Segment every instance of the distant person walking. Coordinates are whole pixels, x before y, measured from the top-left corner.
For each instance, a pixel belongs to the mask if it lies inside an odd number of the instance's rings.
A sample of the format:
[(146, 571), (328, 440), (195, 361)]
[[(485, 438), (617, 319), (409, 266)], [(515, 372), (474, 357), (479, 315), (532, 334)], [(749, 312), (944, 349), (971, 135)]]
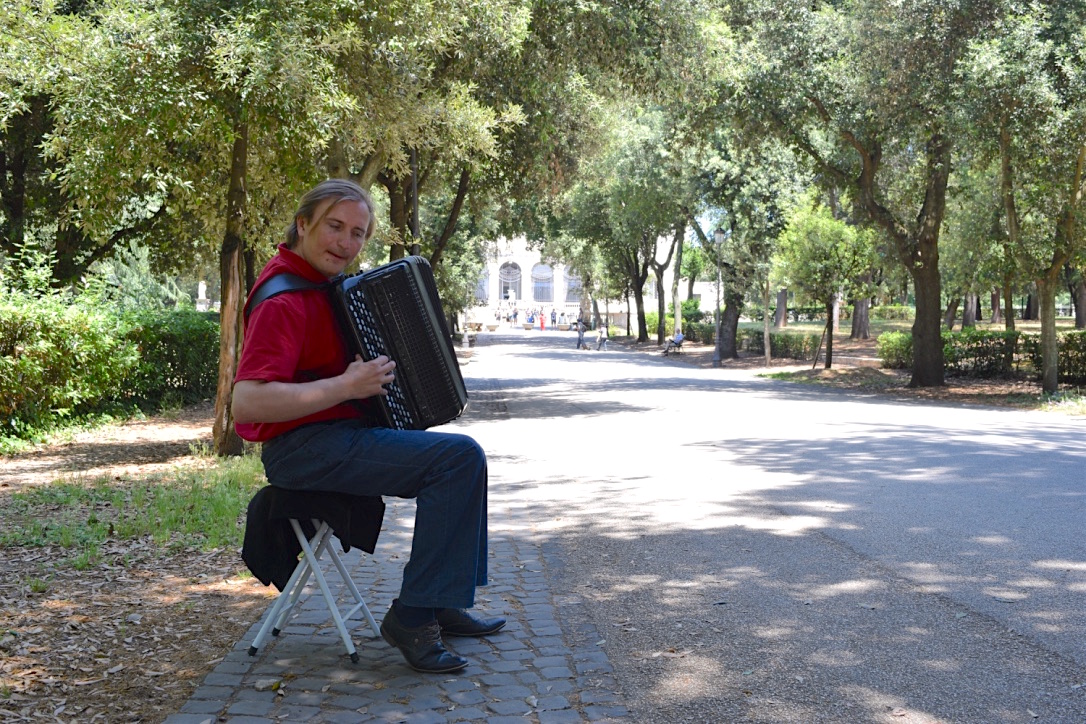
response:
[(576, 324), (577, 334), (577, 341), (576, 348), (579, 349), (585, 347), (584, 341), (584, 337), (586, 329), (587, 329), (582, 320), (578, 319)]

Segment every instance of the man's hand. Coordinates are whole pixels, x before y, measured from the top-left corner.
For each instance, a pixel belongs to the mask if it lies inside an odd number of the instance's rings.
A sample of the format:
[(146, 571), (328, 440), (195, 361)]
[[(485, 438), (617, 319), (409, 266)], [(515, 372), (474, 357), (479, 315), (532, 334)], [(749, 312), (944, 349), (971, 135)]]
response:
[(342, 376), (345, 385), (349, 395), (349, 399), (364, 399), (378, 395), (387, 395), (386, 385), (394, 380), (394, 370), (397, 365), (386, 356), (382, 355), (370, 361), (363, 361), (360, 355), (356, 355), (355, 360), (350, 363)]

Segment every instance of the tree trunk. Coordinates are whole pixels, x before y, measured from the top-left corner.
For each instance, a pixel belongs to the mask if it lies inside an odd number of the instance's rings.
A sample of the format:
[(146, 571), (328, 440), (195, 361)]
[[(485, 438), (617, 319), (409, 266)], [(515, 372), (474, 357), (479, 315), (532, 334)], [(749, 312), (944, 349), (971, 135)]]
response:
[(862, 298), (854, 300), (852, 318), (850, 339), (870, 339), (870, 316), (869, 312), (871, 303), (870, 297), (862, 297)]
[(405, 241), (410, 238), (409, 215), (409, 206), (407, 202), (404, 179), (389, 176), (382, 174), (377, 178), (385, 188), (389, 199), (389, 219), (391, 228), (397, 231), (401, 243), (390, 244), (389, 260), (393, 261), (403, 258), (406, 254), (407, 247)]
[[(915, 287), (916, 301), (916, 315), (912, 329), (914, 356), (914, 365), (910, 387), (927, 387), (942, 386), (945, 381), (945, 360), (942, 347), (940, 311), (940, 277), (936, 258), (932, 263), (922, 265), (912, 270)], [(929, 256), (937, 256), (933, 249)]]
[[(824, 369), (832, 369), (833, 344), (834, 332), (832, 322), (828, 321), (827, 326), (825, 330), (826, 350)], [(827, 307), (828, 320), (833, 319), (831, 314), (833, 305), (831, 302)]]
[(840, 312), (841, 296), (839, 292), (834, 297), (831, 305), (828, 310), (832, 324), (832, 329), (834, 333), (839, 332), (840, 326)]
[(243, 340), (243, 305), (241, 301), (244, 267), (244, 237), (246, 202), (246, 175), (248, 130), (245, 121), (235, 123), (227, 204), (227, 217), (225, 233), (220, 252), (220, 338), (219, 367), (213, 427), (213, 447), (217, 456), (240, 455), (243, 450), (243, 444), (234, 427), (231, 409), (233, 384)]
[(649, 261), (640, 262), (636, 251), (629, 251), (624, 263), (627, 269), (627, 273), (632, 289), (636, 308), (638, 331), (637, 342), (643, 343), (648, 341), (648, 336), (643, 289), (649, 273)]
[(1022, 316), (1022, 320), (1034, 321), (1039, 319), (1039, 303), (1038, 294), (1035, 284), (1027, 295)]
[(961, 301), (961, 297), (954, 297), (949, 300), (948, 305), (943, 318), (943, 326), (950, 330), (953, 330), (957, 314), (958, 307)]
[(641, 343), (647, 342), (649, 338), (646, 320), (643, 293), (640, 287), (634, 289), (634, 297), (638, 328), (638, 334), (637, 341)]
[(1000, 324), (1003, 320), (1000, 299), (1000, 293), (998, 289), (992, 290), (990, 298), (991, 302), (991, 320), (992, 324)]
[(658, 272), (655, 277), (655, 283), (657, 295), (657, 310), (658, 314), (657, 335), (657, 344), (662, 345), (667, 335), (666, 328), (666, 292), (664, 286), (662, 275)]
[[(667, 258), (662, 262), (656, 262), (656, 246), (653, 242), (651, 253), (646, 253), (647, 268), (651, 268), (655, 275), (655, 286), (657, 301), (658, 322), (656, 331), (658, 345), (663, 345), (667, 335), (666, 328), (666, 292), (663, 281), (667, 269), (669, 268), (677, 247), (681, 244), (685, 230), (685, 224), (677, 224), (674, 237), (669, 248)], [(681, 307), (676, 306), (676, 316), (681, 318)]]
[(257, 274), (256, 265), (255, 250), (250, 247), (246, 247), (243, 254), (244, 260), (244, 275), (245, 285), (242, 293), (239, 298), (245, 299), (254, 285)]
[(1074, 306), (1075, 328), (1080, 329), (1086, 328), (1086, 277), (1079, 279), (1072, 289), (1072, 298)]
[(1038, 281), (1038, 291), (1040, 311), (1041, 328), (1042, 388), (1045, 393), (1052, 394), (1058, 390), (1058, 340), (1056, 332), (1056, 311), (1055, 298), (1059, 287), (1058, 270), (1049, 269), (1044, 277)]
[(1012, 282), (1009, 274), (1008, 276), (1004, 278), (1003, 285), (1004, 322), (1006, 331), (1015, 331), (1015, 312), (1014, 308)]
[(720, 331), (721, 359), (738, 359), (737, 336), (738, 321), (741, 313), (742, 298), (735, 295), (728, 295), (721, 318)]
[(788, 314), (787, 310), (788, 290), (786, 289), (780, 289), (777, 293), (776, 308), (774, 318), (774, 327), (779, 328), (785, 328), (787, 325), (787, 320)]
[(673, 337), (682, 331), (683, 326), (682, 309), (682, 303), (680, 297), (680, 275), (684, 243), (684, 234), (680, 237), (677, 244), (672, 285), (672, 301), (674, 308), (673, 333)]
[(977, 297), (972, 293), (967, 293), (964, 300), (962, 329), (976, 327), (976, 305)]
[(764, 289), (763, 340), (765, 363), (767, 368), (771, 366), (772, 357), (771, 354), (771, 341), (769, 312), (770, 296), (770, 281), (767, 273)]

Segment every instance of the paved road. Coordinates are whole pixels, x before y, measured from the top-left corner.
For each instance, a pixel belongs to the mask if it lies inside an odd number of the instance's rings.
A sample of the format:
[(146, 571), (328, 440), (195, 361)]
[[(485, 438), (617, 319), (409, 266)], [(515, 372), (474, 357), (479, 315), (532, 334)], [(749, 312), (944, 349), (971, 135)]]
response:
[[(511, 616), (511, 631), (491, 642), (456, 648), (480, 662), (457, 680), (433, 682), (410, 672), (379, 642), (362, 644), (363, 661), (353, 669), (320, 624), (280, 638), (250, 666), (235, 652), (206, 686), (172, 722), (200, 721), (200, 708), (242, 721), (239, 702), (265, 702), (269, 694), (251, 691), (256, 677), (303, 671), (309, 708), (284, 710), (283, 696), (250, 712), (264, 722), (287, 713), (317, 721), (484, 721), (791, 722), (1086, 722), (1086, 421), (1062, 416), (897, 401), (760, 379), (749, 373), (699, 369), (612, 345), (604, 352), (575, 351), (572, 334), (516, 332), (483, 335), (465, 372), (473, 398), (471, 412), (455, 425), (480, 440), (491, 459), (492, 554), (498, 576), (482, 606)], [(358, 569), (376, 579), (371, 599), (379, 617), (391, 597), (408, 536), (409, 510), (396, 508), (380, 553)]]

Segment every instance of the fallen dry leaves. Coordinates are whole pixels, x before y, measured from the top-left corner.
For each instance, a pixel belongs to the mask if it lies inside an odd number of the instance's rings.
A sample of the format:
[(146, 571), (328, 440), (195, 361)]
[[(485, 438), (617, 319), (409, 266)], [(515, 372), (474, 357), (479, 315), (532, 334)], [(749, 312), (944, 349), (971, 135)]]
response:
[[(1, 721), (106, 722), (160, 722), (180, 709), (200, 683), (264, 611), (274, 592), (248, 576), (238, 550), (174, 551), (144, 539), (110, 542), (102, 547), (101, 564), (79, 571), (66, 561), (73, 551), (46, 547), (7, 548), (0, 557), (0, 717)], [(0, 517), (10, 524), (9, 494), (24, 487), (53, 480), (105, 476), (117, 480), (202, 462), (190, 450), (209, 439), (211, 421), (210, 406), (188, 409), (180, 415), (144, 420), (79, 435), (73, 440), (4, 459), (0, 465)]]
[(219, 550), (197, 554), (165, 555), (147, 540), (113, 544), (102, 557), (109, 562), (81, 571), (55, 565), (55, 560), (70, 553), (48, 548), (9, 549), (0, 567), (0, 718), (6, 721), (43, 720), (70, 722), (158, 722), (181, 707), (204, 677), (243, 635), (268, 604), (270, 592), (252, 578), (237, 575), (243, 568), (237, 551)]

